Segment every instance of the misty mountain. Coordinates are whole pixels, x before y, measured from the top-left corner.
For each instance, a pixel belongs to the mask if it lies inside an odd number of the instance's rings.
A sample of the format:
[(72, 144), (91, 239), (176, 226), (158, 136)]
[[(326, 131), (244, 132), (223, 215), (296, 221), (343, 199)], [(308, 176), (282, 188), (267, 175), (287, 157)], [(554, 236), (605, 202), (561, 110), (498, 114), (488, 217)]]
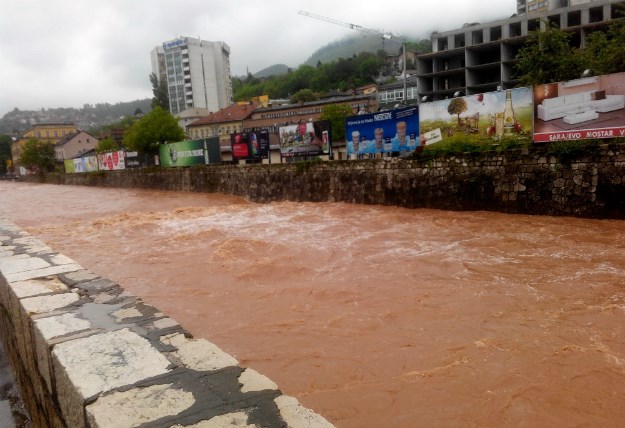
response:
[(313, 66), (316, 66), (318, 62), (325, 63), (330, 63), (336, 61), (341, 58), (349, 58), (362, 52), (376, 53), (381, 49), (392, 55), (395, 55), (401, 52), (402, 44), (396, 41), (383, 39), (381, 35), (363, 34), (358, 34), (350, 35), (321, 47), (311, 55), (305, 64)]
[(16, 108), (3, 116), (0, 120), (0, 134), (11, 133), (21, 133), (34, 124), (47, 123), (74, 123), (79, 129), (92, 130), (113, 123), (118, 122), (121, 118), (134, 115), (139, 110), (145, 114), (151, 111), (151, 99), (144, 99), (127, 102), (122, 102), (114, 104), (100, 103), (94, 105), (86, 104), (81, 108), (52, 108), (37, 110), (20, 110)]
[(252, 75), (256, 78), (263, 78), (271, 76), (276, 76), (286, 74), (288, 73), (289, 67), (284, 64), (275, 64), (259, 71)]

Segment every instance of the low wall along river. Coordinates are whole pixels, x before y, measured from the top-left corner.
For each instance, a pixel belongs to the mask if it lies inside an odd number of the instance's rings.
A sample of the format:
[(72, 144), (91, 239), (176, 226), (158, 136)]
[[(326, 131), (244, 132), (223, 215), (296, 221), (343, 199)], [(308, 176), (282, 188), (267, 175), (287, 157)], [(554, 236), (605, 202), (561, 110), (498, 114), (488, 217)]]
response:
[(373, 160), (308, 163), (197, 167), (178, 169), (158, 168), (78, 174), (52, 174), (45, 179), (50, 183), (205, 192), (217, 192), (242, 196), (257, 202), (288, 201), (328, 201), (401, 206), (411, 208), (435, 208), (453, 210), (488, 210), (515, 213), (557, 215), (604, 218), (625, 218), (625, 147), (618, 145), (602, 145), (593, 153), (564, 161), (547, 153), (545, 148), (524, 149), (475, 155), (449, 156), (429, 161), (392, 158)]

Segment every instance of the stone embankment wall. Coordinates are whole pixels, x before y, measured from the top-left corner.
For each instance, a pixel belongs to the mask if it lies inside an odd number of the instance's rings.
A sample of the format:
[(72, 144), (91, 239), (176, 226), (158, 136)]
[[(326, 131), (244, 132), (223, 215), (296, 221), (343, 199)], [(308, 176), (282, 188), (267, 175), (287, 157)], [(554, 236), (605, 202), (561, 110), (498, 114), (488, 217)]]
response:
[(79, 174), (52, 174), (45, 179), (52, 183), (117, 187), (228, 193), (242, 196), (258, 202), (282, 201), (328, 201), (461, 210), (490, 210), (515, 213), (580, 216), (602, 218), (625, 218), (625, 145), (602, 145), (592, 153), (564, 160), (548, 154), (544, 147), (446, 157), (434, 160), (412, 160), (397, 158), (370, 160), (308, 163), (194, 167), (190, 168), (133, 170)]
[(0, 338), (4, 344), (34, 427), (197, 427), (241, 426), (247, 427), (332, 427), (325, 419), (300, 405), (296, 399), (282, 394), (272, 381), (252, 369), (239, 366), (235, 359), (210, 342), (194, 339), (174, 320), (125, 291), (121, 286), (84, 269), (72, 260), (58, 253), (5, 220), (0, 220)]

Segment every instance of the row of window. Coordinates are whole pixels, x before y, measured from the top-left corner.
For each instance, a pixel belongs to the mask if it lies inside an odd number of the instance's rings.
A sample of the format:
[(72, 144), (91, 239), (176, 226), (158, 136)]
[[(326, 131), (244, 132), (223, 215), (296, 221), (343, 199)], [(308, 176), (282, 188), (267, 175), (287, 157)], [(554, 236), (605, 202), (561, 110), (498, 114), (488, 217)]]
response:
[(228, 135), (232, 133), (241, 132), (241, 125), (236, 125), (231, 127), (229, 126), (225, 127), (213, 128), (209, 128), (193, 129), (190, 134), (191, 138), (206, 138), (216, 136)]
[[(53, 138), (51, 137), (58, 138), (59, 136), (59, 131), (55, 129), (52, 133), (50, 130), (46, 130), (45, 133), (43, 131), (37, 130), (35, 133), (36, 137), (40, 138), (44, 137), (44, 133), (46, 138)], [(70, 134), (72, 132), (63, 130), (60, 132), (60, 136), (63, 137)]]
[[(397, 89), (395, 90), (384, 91), (378, 93), (378, 99), (380, 103), (386, 103), (396, 101), (404, 101), (404, 94), (403, 89)], [(416, 87), (408, 87), (407, 90), (407, 99), (418, 99), (418, 92)]]
[(317, 114), (321, 112), (321, 107), (303, 110), (289, 111), (283, 112), (279, 112), (264, 114), (260, 115), (262, 119), (268, 119), (294, 116), (301, 115)]

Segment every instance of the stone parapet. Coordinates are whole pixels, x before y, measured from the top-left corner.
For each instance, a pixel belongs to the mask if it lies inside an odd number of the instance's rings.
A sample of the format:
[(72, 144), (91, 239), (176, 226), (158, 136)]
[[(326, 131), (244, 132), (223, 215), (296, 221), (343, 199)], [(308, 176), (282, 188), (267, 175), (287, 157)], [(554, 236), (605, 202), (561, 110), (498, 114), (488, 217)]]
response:
[(452, 210), (488, 210), (512, 213), (575, 216), (597, 218), (625, 218), (625, 145), (606, 144), (596, 148), (593, 153), (581, 153), (572, 159), (559, 159), (542, 147), (501, 152), (468, 153), (432, 159), (411, 159), (397, 158), (253, 165), (230, 165), (182, 168), (160, 168), (76, 174), (51, 174), (45, 178), (49, 183), (202, 192), (214, 192), (238, 195), (256, 202), (291, 201), (322, 201), (390, 205), (412, 208), (432, 208)]
[(0, 220), (0, 338), (4, 344), (34, 426), (39, 427), (228, 427), (332, 427), (327, 420), (301, 405), (295, 398), (283, 395), (271, 380), (250, 368), (241, 367), (236, 359), (208, 341), (194, 338), (174, 320), (125, 290), (118, 284), (96, 275), (32, 237), (4, 219)]

